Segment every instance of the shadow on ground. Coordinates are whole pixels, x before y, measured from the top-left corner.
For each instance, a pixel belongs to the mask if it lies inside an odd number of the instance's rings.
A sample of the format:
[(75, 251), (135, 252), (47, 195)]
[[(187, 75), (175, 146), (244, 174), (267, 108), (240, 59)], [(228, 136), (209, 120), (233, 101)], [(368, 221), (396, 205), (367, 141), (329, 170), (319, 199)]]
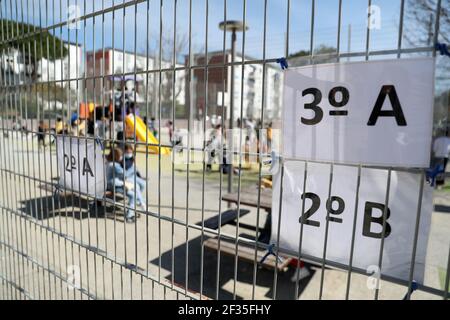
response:
[[(200, 292), (201, 246), (201, 237), (188, 241), (188, 252), (189, 260), (187, 265), (188, 269), (188, 290), (195, 292)], [(204, 253), (203, 278), (203, 295), (213, 298), (216, 296), (217, 266), (218, 256), (217, 251), (213, 251), (205, 248)], [(234, 280), (234, 269), (235, 261), (234, 257), (221, 253), (220, 258), (219, 298), (224, 300), (233, 299), (233, 289), (229, 290), (223, 289), (224, 284)], [(182, 287), (186, 287), (186, 243), (174, 248), (174, 273), (166, 277), (169, 281), (173, 281)], [(287, 272), (278, 272), (277, 285), (277, 299), (293, 300), (295, 293), (295, 282), (291, 281), (295, 274), (295, 269), (290, 267)], [(254, 264), (246, 261), (238, 260), (237, 275), (237, 281), (248, 284), (248, 295), (242, 296), (236, 295), (236, 299), (252, 299), (253, 276)], [(256, 290), (264, 290), (259, 287), (268, 288), (264, 296), (268, 298), (273, 298), (274, 271), (265, 269), (258, 268), (256, 279)], [(161, 255), (161, 268), (172, 272), (172, 251), (170, 250)], [(299, 295), (303, 292), (315, 272), (310, 268), (310, 275), (299, 282)], [(159, 266), (159, 258), (150, 261), (154, 266)]]
[(79, 197), (75, 195), (67, 195), (65, 196), (46, 196), (29, 199), (21, 202), (21, 206), (19, 210), (36, 219), (41, 220), (55, 217), (59, 215), (63, 216), (72, 217), (76, 219), (80, 219), (100, 217), (111, 214), (115, 212), (119, 214), (124, 210), (114, 210), (111, 206), (103, 207), (100, 202), (88, 201), (84, 198)]
[(446, 213), (450, 213), (450, 206), (444, 205), (440, 205), (436, 204), (434, 207), (434, 210), (437, 212)]

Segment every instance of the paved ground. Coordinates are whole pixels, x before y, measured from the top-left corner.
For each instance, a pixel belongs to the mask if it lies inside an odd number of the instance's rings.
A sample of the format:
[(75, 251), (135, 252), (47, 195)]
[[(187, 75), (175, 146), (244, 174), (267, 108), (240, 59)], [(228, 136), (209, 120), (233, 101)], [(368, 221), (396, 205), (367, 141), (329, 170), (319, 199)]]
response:
[[(0, 281), (0, 297), (22, 298), (26, 295), (36, 298), (82, 298), (93, 297), (110, 299), (149, 298), (168, 299), (183, 298), (186, 284), (193, 293), (201, 291), (208, 297), (232, 298), (234, 291), (237, 298), (248, 299), (253, 296), (258, 299), (273, 298), (274, 271), (257, 268), (255, 286), (253, 286), (254, 264), (239, 261), (235, 283), (234, 258), (221, 255), (219, 263), (217, 253), (201, 249), (201, 230), (186, 227), (186, 223), (192, 225), (219, 212), (219, 203), (225, 209), (226, 204), (220, 202), (219, 174), (214, 172), (207, 175), (203, 187), (201, 168), (191, 165), (189, 182), (184, 165), (176, 165), (172, 179), (172, 164), (170, 156), (138, 155), (138, 167), (145, 172), (148, 167), (148, 216), (142, 215), (135, 224), (123, 224), (123, 211), (107, 217), (101, 209), (88, 211), (87, 201), (69, 197), (57, 199), (38, 180), (50, 182), (56, 177), (54, 148), (39, 151), (33, 140), (11, 137), (6, 139), (0, 138), (1, 187), (0, 200), (1, 207), (0, 228), (0, 274), (18, 285), (23, 291), (15, 290), (7, 281)], [(446, 271), (450, 239), (450, 190), (435, 191), (436, 209), (433, 213), (427, 259), (425, 285), (442, 290)], [(347, 272), (342, 270), (325, 269), (323, 299), (345, 299)], [(300, 299), (317, 299), (320, 290), (321, 269), (311, 266), (311, 276), (300, 282)], [(367, 276), (352, 273), (350, 292), (350, 299), (373, 299), (375, 292), (366, 286)], [(295, 286), (292, 269), (277, 276), (277, 298), (294, 299)], [(379, 299), (401, 299), (406, 292), (405, 287), (382, 281)], [(70, 289), (66, 283), (72, 269), (77, 275), (78, 267), (83, 291)], [(417, 291), (412, 298), (440, 299), (439, 296)], [(243, 185), (255, 183), (254, 174), (249, 171), (243, 175)], [(253, 211), (241, 221), (250, 224), (255, 224), (257, 211)], [(234, 236), (237, 228), (226, 225), (221, 232)], [(130, 272), (129, 268), (135, 269), (146, 277)], [(261, 212), (260, 225), (264, 223), (265, 213)], [(171, 280), (178, 284), (173, 291)], [(222, 191), (226, 190), (225, 177)], [(161, 281), (169, 287), (160, 286)], [(10, 172), (20, 173), (13, 176)]]

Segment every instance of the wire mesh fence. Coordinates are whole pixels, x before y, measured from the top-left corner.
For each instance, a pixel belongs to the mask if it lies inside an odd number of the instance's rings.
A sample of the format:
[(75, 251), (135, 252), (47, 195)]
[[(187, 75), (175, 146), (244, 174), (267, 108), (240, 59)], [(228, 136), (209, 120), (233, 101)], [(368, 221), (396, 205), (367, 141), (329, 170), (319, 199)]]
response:
[[(305, 1), (125, 0), (84, 1), (80, 0), (0, 0), (1, 54), (0, 221), (0, 294), (3, 299), (357, 299), (444, 298), (448, 297), (450, 260), (447, 214), (433, 210), (426, 257), (415, 263), (420, 245), (422, 205), (428, 189), (427, 170), (301, 160), (280, 156), (282, 128), (284, 68), (318, 64), (423, 57), (436, 58), (436, 92), (433, 136), (440, 136), (447, 126), (449, 67), (448, 59), (437, 55), (435, 44), (447, 40), (449, 1), (399, 1), (394, 5), (378, 1)], [(358, 243), (355, 231), (360, 214), (358, 204), (366, 173), (377, 169), (384, 177), (380, 241), (375, 269), (361, 269), (353, 262)], [(409, 257), (406, 280), (385, 274), (383, 266), (389, 258), (384, 243), (392, 191), (407, 173), (415, 187), (409, 218), (414, 231), (402, 244)], [(354, 186), (349, 217), (353, 224), (347, 263), (336, 262), (329, 254), (330, 213), (336, 213), (332, 202), (342, 203), (333, 194), (340, 188), (338, 175), (344, 167), (352, 171)], [(316, 167), (328, 178), (324, 184), (327, 219), (323, 238), (317, 238), (321, 255), (305, 253), (303, 230), (309, 226), (307, 194)], [(300, 237), (295, 251), (280, 245), (287, 183), (294, 167), (300, 174), (302, 197), (298, 209)], [(377, 29), (376, 10), (381, 9), (382, 16), (396, 16), (385, 28)], [(434, 194), (434, 203), (445, 207), (445, 193)], [(426, 279), (418, 284), (414, 281), (421, 271)]]

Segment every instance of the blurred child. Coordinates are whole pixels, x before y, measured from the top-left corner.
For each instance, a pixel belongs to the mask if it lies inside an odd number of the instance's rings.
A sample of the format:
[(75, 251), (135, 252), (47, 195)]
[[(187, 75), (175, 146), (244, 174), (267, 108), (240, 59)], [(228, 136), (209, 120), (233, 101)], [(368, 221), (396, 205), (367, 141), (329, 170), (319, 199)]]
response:
[(118, 148), (113, 148), (110, 152), (106, 158), (108, 162), (106, 170), (107, 184), (107, 190), (124, 194), (128, 200), (128, 204), (130, 208), (128, 208), (125, 216), (126, 222), (133, 222), (135, 219), (135, 214), (133, 208), (135, 208), (135, 193), (133, 187), (129, 183), (125, 183), (124, 176), (124, 171), (120, 163), (123, 162), (123, 155), (122, 151)]
[(123, 162), (125, 174), (124, 173), (126, 183), (130, 183), (134, 186), (135, 182), (137, 188), (135, 189), (137, 205), (143, 207), (144, 211), (146, 208), (145, 201), (143, 195), (145, 189), (146, 181), (142, 177), (137, 168), (135, 164), (134, 149), (132, 145), (126, 143), (124, 151), (124, 157), (125, 161)]

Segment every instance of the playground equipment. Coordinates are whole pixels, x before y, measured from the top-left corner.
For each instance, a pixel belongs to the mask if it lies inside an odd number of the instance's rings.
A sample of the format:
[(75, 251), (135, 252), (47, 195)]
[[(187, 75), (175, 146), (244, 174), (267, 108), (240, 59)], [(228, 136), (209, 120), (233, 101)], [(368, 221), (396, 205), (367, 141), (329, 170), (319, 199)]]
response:
[(95, 105), (93, 102), (85, 103), (81, 102), (83, 103), (80, 103), (79, 114), (79, 118), (81, 119), (85, 119), (89, 118), (90, 113), (92, 113), (95, 109)]
[[(160, 143), (155, 137), (152, 132), (148, 129), (144, 122), (140, 117), (133, 114), (128, 114), (125, 119), (126, 126), (133, 130), (136, 129), (136, 136), (140, 141), (143, 141), (151, 145), (147, 145), (149, 150), (155, 153), (159, 153), (159, 146), (156, 146)], [(165, 147), (161, 147), (161, 154), (164, 155), (170, 154), (169, 148)], [(136, 128), (135, 127), (136, 124)]]

